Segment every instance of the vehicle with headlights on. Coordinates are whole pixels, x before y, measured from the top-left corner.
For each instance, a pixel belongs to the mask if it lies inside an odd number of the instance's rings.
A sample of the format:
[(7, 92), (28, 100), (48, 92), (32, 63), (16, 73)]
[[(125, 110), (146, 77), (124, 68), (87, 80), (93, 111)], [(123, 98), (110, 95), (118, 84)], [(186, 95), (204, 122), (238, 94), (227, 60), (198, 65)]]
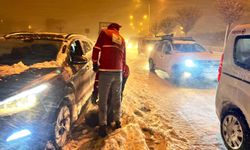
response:
[(76, 121), (83, 105), (87, 102), (91, 95), (94, 81), (94, 73), (91, 68), (91, 51), (93, 44), (89, 39), (82, 35), (70, 34), (42, 33), (12, 33), (4, 36), (0, 41), (0, 149), (13, 149), (16, 147), (26, 149), (42, 149), (50, 147), (60, 148), (65, 145), (70, 134), (72, 124)]
[(250, 91), (249, 93), (250, 86), (250, 24), (245, 25), (239, 25), (234, 28), (229, 35), (222, 59), (221, 60), (221, 65), (220, 65), (218, 78), (219, 82), (217, 89), (216, 98), (216, 111), (218, 118), (220, 121), (221, 136), (222, 136), (225, 146), (230, 150), (250, 150)]
[(205, 48), (196, 42), (191, 38), (176, 38), (171, 36), (164, 36), (155, 46), (149, 57), (149, 67), (150, 71), (154, 71), (155, 69), (159, 69), (164, 71), (168, 73), (172, 81), (177, 84), (182, 83), (180, 82), (192, 79), (200, 79), (204, 78), (213, 80), (217, 80), (217, 74), (221, 53), (214, 52), (206, 50)]
[(155, 44), (162, 39), (160, 38), (162, 37), (142, 37), (138, 39), (138, 54), (146, 54), (144, 55), (148, 56), (154, 48)]

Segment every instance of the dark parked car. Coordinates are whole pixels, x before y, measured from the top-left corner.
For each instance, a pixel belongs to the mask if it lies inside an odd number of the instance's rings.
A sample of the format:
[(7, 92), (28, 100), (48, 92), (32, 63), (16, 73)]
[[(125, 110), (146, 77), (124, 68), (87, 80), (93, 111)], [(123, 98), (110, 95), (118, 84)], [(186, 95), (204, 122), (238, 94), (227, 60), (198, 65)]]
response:
[(94, 73), (91, 68), (92, 67), (91, 56), (92, 42), (86, 36), (71, 34), (41, 33), (13, 33), (6, 35), (0, 39), (0, 149), (14, 149), (14, 147), (25, 147), (22, 149), (44, 149), (46, 145), (53, 145), (58, 148), (65, 145), (70, 134), (72, 124), (77, 120), (83, 105), (88, 101), (91, 96), (94, 80)]

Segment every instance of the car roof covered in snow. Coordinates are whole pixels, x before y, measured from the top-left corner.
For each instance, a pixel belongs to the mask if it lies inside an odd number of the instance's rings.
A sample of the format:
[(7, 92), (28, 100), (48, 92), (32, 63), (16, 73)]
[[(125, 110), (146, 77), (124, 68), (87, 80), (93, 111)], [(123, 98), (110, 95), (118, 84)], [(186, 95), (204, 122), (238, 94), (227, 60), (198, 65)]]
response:
[(10, 33), (3, 36), (6, 39), (11, 39), (28, 40), (58, 40), (62, 41), (67, 40), (73, 37), (85, 37), (85, 36), (77, 34), (72, 34), (60, 33), (44, 32), (34, 32), (36, 33), (30, 32), (13, 32), (15, 33)]
[(189, 41), (179, 40), (173, 40), (173, 42), (172, 40), (173, 44), (195, 44), (197, 42), (193, 41)]

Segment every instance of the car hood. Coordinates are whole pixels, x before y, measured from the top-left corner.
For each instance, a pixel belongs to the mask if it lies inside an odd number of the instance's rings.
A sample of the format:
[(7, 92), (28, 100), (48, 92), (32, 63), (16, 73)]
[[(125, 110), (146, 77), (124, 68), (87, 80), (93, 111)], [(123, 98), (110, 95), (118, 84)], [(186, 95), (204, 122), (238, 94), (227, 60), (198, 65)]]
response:
[[(50, 67), (48, 66), (44, 68), (40, 66), (38, 67), (25, 67), (23, 66), (18, 68), (11, 66), (12, 67), (6, 66), (0, 66), (0, 101), (2, 101), (11, 96), (17, 94), (22, 91), (26, 89), (28, 89), (41, 84), (59, 75), (61, 71), (61, 67)], [(8, 69), (10, 70), (5, 70)]]
[(175, 53), (177, 57), (180, 57), (178, 58), (183, 60), (184, 59), (199, 60), (205, 60), (218, 61), (220, 60), (222, 53), (220, 52), (197, 52), (193, 53)]

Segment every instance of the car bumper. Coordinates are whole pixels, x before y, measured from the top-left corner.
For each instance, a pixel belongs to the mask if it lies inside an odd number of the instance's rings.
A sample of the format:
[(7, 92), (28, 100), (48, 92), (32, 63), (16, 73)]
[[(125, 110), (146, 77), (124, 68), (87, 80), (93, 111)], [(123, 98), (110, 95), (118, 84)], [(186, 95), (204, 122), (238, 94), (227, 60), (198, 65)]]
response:
[(217, 80), (218, 73), (217, 68), (186, 68), (182, 70), (182, 75), (180, 76), (184, 79), (203, 79), (210, 80), (214, 81)]

